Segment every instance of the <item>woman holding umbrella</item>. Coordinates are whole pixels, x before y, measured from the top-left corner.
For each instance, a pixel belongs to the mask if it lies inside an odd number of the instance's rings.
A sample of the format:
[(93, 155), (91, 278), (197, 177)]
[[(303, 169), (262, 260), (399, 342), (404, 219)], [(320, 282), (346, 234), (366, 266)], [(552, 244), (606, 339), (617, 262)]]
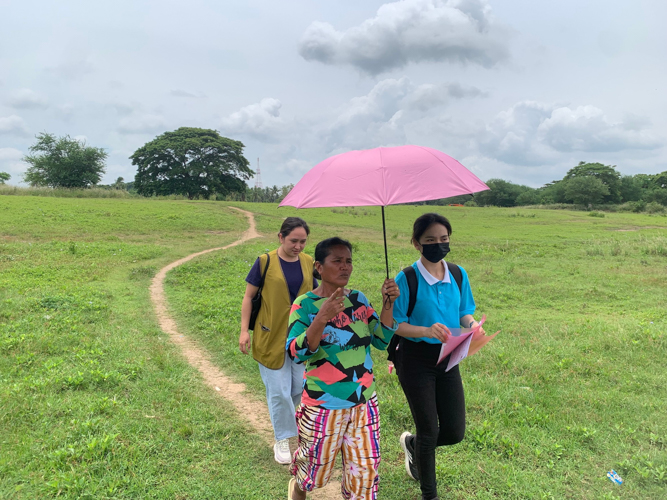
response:
[(276, 441), (274, 445), (274, 459), (281, 464), (290, 464), (291, 458), (288, 439), (296, 436), (295, 408), (300, 404), (304, 366), (293, 363), (285, 353), (285, 346), (290, 308), (296, 297), (314, 288), (318, 282), (312, 278), (313, 258), (303, 253), (309, 233), (309, 227), (303, 219), (296, 217), (289, 217), (284, 220), (278, 235), (280, 247), (257, 258), (246, 279), (247, 283), (242, 305), (241, 324), (239, 347), (244, 354), (249, 354), (251, 343), (249, 328), (253, 298), (262, 286), (262, 303), (256, 320), (252, 341), (252, 353), (259, 366), (260, 375), (265, 386), (268, 407)]
[(291, 309), (289, 333), (286, 348), (290, 357), (306, 366), (302, 400), (297, 412), (299, 436), (298, 449), (294, 455), (290, 471), (294, 477), (290, 480), (288, 497), (292, 500), (305, 500), (307, 491), (323, 487), (329, 481), (337, 454), (342, 451), (343, 473), (341, 491), (345, 499), (376, 500), (379, 481), (378, 466), (380, 461), (379, 438), (379, 416), (370, 346), (385, 350), (396, 328), (393, 316), (393, 304), (400, 292), (393, 280), (386, 279), (381, 290), (387, 302), (379, 316), (362, 292), (346, 288), (352, 272), (352, 248), (349, 242), (336, 237), (319, 242), (315, 251), (315, 276), (322, 279), (320, 286), (296, 299)]
[[(465, 408), (464, 393), (458, 365), (447, 371), (448, 357), (437, 365), (442, 343), (446, 343), (451, 333), (449, 328), (474, 327), (478, 323), (474, 320), (475, 304), (465, 269), (445, 263), (444, 258), (448, 254), (452, 226), (446, 218), (436, 213), (427, 213), (416, 219), (413, 226), (412, 243), (421, 256), (412, 266), (417, 280), (417, 293), (412, 312), (408, 317), (410, 291), (406, 274), (409, 268), (397, 275), (396, 282), (401, 292), (394, 309), (394, 316), (398, 324), (397, 335), (402, 336), (395, 352), (394, 362), (400, 382), (411, 410), (417, 433), (404, 432), (400, 439), (405, 455), (406, 471), (410, 477), (420, 481), (423, 500), (437, 499), (435, 452), (437, 446), (456, 444), (463, 439), (465, 431)], [(453, 277), (450, 269), (461, 275)]]

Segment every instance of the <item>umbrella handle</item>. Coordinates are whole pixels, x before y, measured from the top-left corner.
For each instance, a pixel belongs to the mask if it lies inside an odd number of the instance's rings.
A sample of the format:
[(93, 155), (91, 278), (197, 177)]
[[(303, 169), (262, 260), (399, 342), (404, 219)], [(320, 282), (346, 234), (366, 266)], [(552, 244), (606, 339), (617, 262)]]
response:
[[(386, 270), (386, 276), (388, 280), (389, 278), (388, 262), (387, 243), (386, 233), (385, 214), (384, 205), (381, 207), (382, 213), (383, 230), (384, 244), (385, 260)], [(391, 306), (391, 302), (388, 293), (384, 298), (383, 303), (383, 307), (388, 310)]]
[(382, 214), (383, 229), (384, 245), (385, 260), (386, 268), (386, 278), (389, 279), (388, 261), (387, 242), (386, 232), (385, 215), (385, 209), (384, 204), (381, 208)]

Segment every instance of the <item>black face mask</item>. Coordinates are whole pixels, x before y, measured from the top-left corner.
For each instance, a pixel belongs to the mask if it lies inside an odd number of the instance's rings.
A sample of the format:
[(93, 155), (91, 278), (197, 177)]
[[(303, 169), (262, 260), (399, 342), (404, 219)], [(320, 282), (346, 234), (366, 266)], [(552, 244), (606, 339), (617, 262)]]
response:
[(450, 251), (449, 242), (445, 243), (440, 243), (426, 244), (422, 245), (422, 254), (429, 262), (436, 263), (443, 259)]

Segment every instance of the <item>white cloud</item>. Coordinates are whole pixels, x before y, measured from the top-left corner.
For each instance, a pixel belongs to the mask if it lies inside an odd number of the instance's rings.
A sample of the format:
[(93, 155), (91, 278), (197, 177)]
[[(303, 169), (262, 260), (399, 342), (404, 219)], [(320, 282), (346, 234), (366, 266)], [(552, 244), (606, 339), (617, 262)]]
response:
[(247, 135), (259, 140), (269, 142), (276, 139), (285, 129), (286, 123), (280, 116), (280, 112), (282, 104), (278, 99), (272, 98), (264, 98), (259, 103), (255, 103), (244, 107), (221, 120), (220, 126), (223, 133), (233, 135)]
[(479, 150), (487, 157), (498, 159), (508, 164), (531, 165), (539, 165), (547, 161), (554, 154), (537, 139), (537, 128), (551, 115), (554, 106), (532, 101), (524, 101), (516, 104), (511, 108), (501, 112), (487, 124), (478, 141)]
[(0, 148), (0, 161), (4, 162), (5, 161), (17, 161), (23, 159), (23, 154), (20, 150), (13, 148)]
[(301, 175), (316, 163), (328, 156), (348, 150), (407, 144), (409, 139), (405, 130), (419, 121), (424, 128), (434, 125), (432, 115), (436, 115), (453, 100), (483, 96), (484, 92), (476, 88), (453, 83), (415, 85), (408, 77), (397, 79), (385, 79), (375, 84), (367, 94), (352, 98), (337, 109), (321, 111), (320, 116), (313, 116), (308, 119), (283, 119), (280, 114), (282, 107), (280, 101), (268, 98), (245, 107), (222, 120), (222, 132), (232, 137), (240, 137), (249, 145), (244, 136), (263, 143), (263, 154), (272, 158), (272, 164), (280, 165), (277, 171), (282, 175)]
[(162, 116), (153, 114), (143, 114), (141, 115), (132, 115), (120, 120), (117, 130), (122, 134), (147, 134), (161, 132), (166, 128), (166, 122)]
[(172, 89), (169, 94), (174, 97), (197, 98), (206, 98), (206, 95), (201, 92), (191, 92), (181, 89)]
[(324, 22), (313, 22), (306, 30), (299, 43), (299, 53), (306, 60), (332, 64), (350, 65), (366, 73), (375, 75), (391, 69), (418, 62), (452, 62), (477, 64), (488, 68), (509, 59), (509, 30), (495, 21), (491, 14), (491, 9), (485, 0), (402, 0), (385, 4), (378, 9), (376, 16), (344, 31), (338, 31), (331, 24)]
[(46, 69), (47, 72), (55, 75), (63, 79), (70, 80), (80, 80), (84, 77), (95, 72), (95, 66), (88, 57), (79, 57), (69, 56), (67, 59), (56, 65)]
[(571, 109), (567, 107), (561, 107), (554, 110), (549, 118), (539, 125), (538, 129), (543, 141), (557, 151), (566, 152), (580, 151), (589, 152), (614, 152), (632, 149), (656, 149), (662, 144), (649, 132), (636, 127), (641, 127), (640, 122), (635, 119), (626, 127), (622, 122), (614, 123), (599, 109), (593, 106), (587, 105)]
[(73, 105), (67, 103), (56, 107), (54, 111), (56, 117), (66, 122), (70, 121), (74, 115), (75, 110)]
[(20, 150), (13, 148), (0, 148), (0, 172), (6, 172), (11, 175), (10, 184), (18, 184), (21, 180), (21, 175), (25, 170), (26, 164), (22, 162), (23, 154)]
[(16, 115), (11, 115), (7, 117), (0, 117), (0, 134), (28, 135), (28, 130), (26, 125), (23, 119)]
[(509, 164), (522, 165), (541, 165), (554, 162), (564, 154), (578, 152), (608, 153), (629, 150), (648, 150), (660, 148), (662, 144), (645, 128), (649, 123), (640, 117), (629, 116), (627, 122), (614, 123), (598, 108), (588, 105), (573, 108), (529, 101), (523, 101), (500, 113), (487, 124), (477, 141), (481, 152), (487, 157), (497, 159)]
[(49, 106), (45, 97), (37, 93), (30, 89), (20, 89), (12, 95), (9, 101), (9, 105), (15, 108), (24, 109), (32, 109), (39, 108), (43, 109)]

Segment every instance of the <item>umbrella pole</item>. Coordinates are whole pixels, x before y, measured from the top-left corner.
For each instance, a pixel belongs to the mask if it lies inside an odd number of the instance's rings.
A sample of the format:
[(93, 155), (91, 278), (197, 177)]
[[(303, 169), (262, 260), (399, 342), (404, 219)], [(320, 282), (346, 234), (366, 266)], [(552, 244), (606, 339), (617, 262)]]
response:
[(385, 213), (385, 209), (384, 205), (381, 207), (382, 211), (383, 232), (384, 240), (385, 264), (386, 264), (386, 276), (388, 280), (389, 278), (388, 263), (387, 242), (386, 234)]

